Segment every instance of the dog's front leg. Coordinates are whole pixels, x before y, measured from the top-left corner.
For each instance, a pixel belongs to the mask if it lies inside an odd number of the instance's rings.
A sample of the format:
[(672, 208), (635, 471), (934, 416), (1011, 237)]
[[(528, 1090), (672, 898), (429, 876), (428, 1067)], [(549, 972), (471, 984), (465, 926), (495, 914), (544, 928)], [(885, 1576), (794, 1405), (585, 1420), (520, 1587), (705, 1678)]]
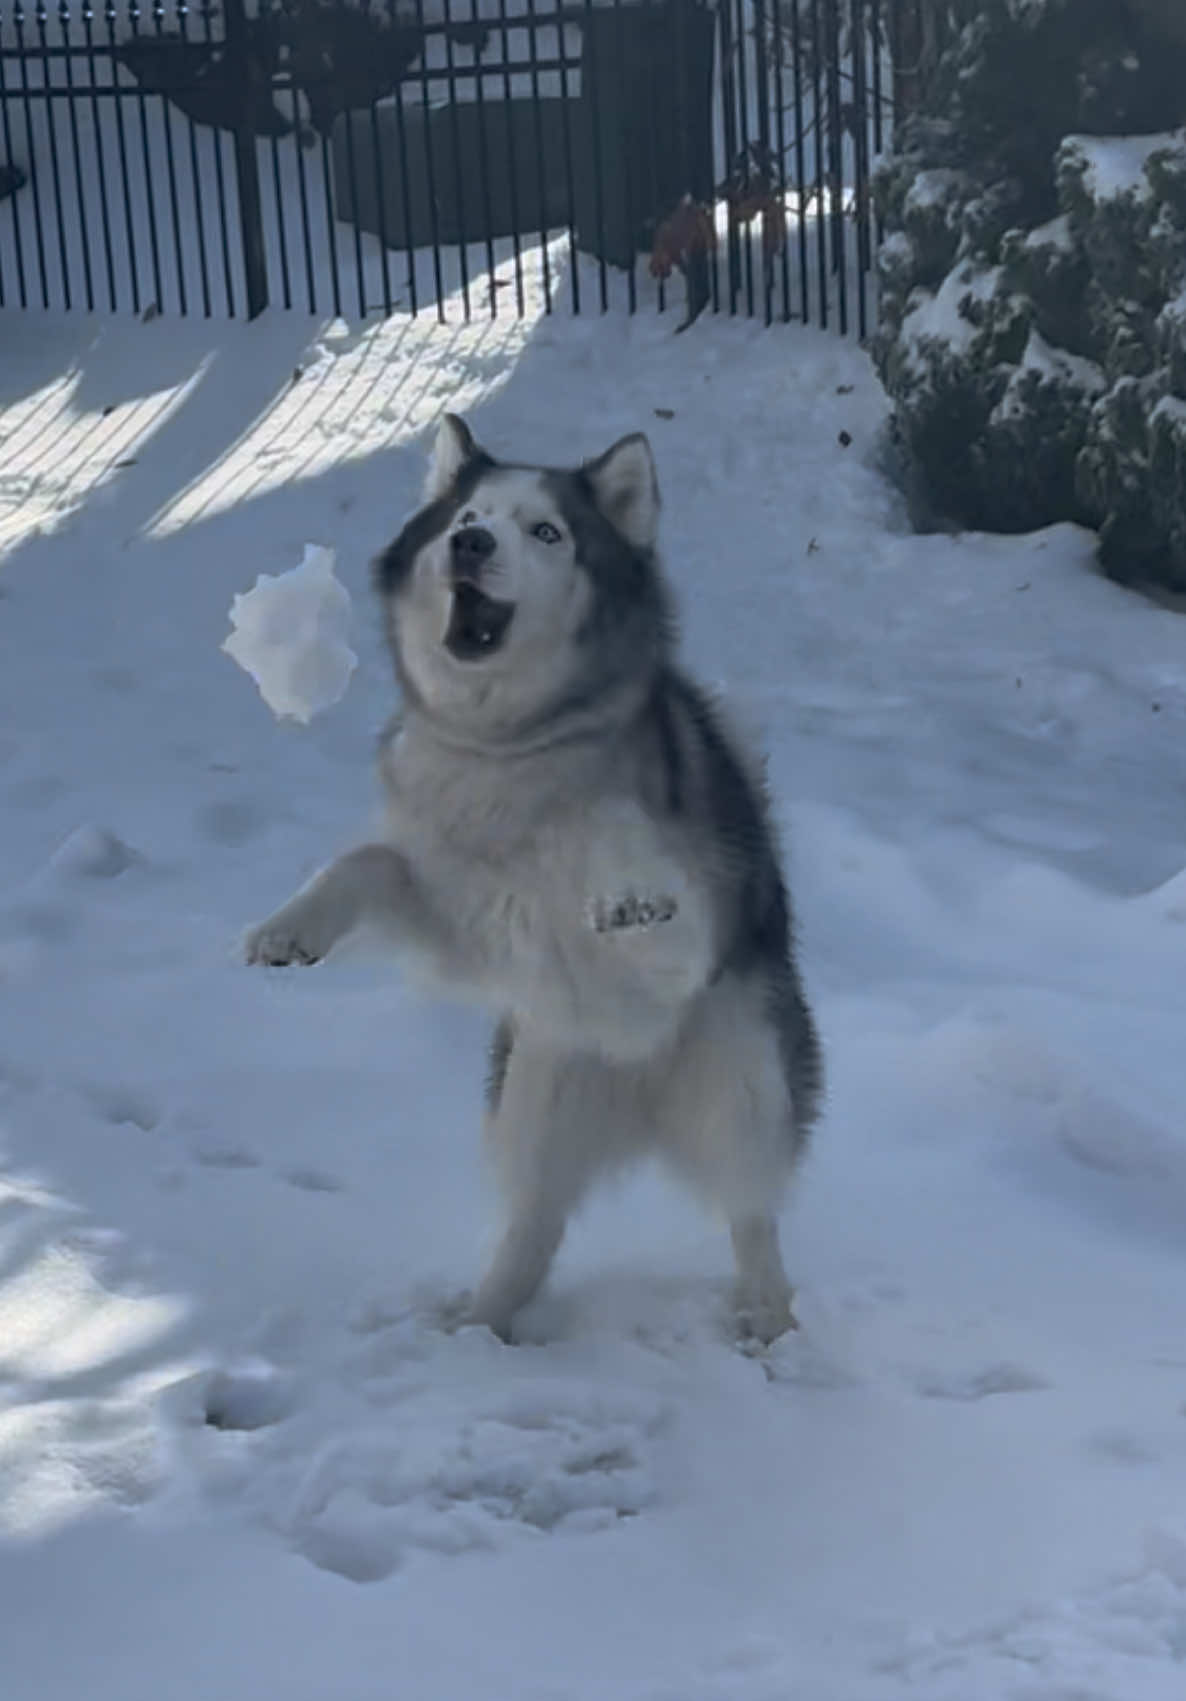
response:
[(487, 1327), (503, 1341), (510, 1341), (512, 1322), (517, 1312), (533, 1298), (545, 1278), (565, 1232), (565, 1214), (557, 1206), (540, 1201), (532, 1201), (530, 1206), (522, 1206), (507, 1225), (498, 1248), (465, 1319), (469, 1323)]
[(247, 963), (275, 966), (306, 965), (320, 961), (340, 940), (368, 921), (402, 932), (410, 931), (413, 914), (420, 914), (415, 895), (413, 879), (405, 859), (392, 846), (368, 843), (346, 853), (317, 874), (271, 917), (249, 930), (243, 943)]

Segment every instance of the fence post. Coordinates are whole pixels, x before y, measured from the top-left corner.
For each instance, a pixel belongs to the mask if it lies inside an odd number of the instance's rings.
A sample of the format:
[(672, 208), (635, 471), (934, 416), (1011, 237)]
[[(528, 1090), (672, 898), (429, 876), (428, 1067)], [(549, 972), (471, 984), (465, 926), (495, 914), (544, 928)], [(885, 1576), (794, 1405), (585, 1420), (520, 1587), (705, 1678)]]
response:
[(258, 317), (268, 305), (268, 275), (255, 133), (251, 126), (255, 69), (245, 0), (224, 0), (225, 36), (227, 55), (238, 94), (238, 111), (233, 137), (240, 229), (244, 267), (248, 320)]

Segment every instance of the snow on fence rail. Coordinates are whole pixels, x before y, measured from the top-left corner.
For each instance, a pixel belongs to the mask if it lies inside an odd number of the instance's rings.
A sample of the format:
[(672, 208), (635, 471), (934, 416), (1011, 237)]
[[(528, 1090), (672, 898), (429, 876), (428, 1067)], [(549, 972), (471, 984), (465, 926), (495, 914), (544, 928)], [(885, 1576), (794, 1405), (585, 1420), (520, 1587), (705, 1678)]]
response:
[(488, 314), (674, 305), (690, 318), (705, 309), (866, 329), (876, 235), (868, 191), (870, 165), (890, 122), (890, 47), (900, 0), (350, 0), (220, 0), (222, 4), (126, 0), (0, 0), (0, 306), (255, 316), (266, 306), (364, 317), (371, 311)]

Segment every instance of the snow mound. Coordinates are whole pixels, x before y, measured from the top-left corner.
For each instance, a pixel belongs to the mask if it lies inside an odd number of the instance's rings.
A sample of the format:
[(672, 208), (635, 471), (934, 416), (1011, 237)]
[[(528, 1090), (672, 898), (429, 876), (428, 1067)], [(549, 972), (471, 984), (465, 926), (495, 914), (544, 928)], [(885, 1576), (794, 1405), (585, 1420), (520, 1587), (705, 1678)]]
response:
[(335, 555), (330, 548), (307, 544), (301, 564), (281, 575), (260, 574), (252, 590), (233, 597), (230, 614), (233, 630), (221, 647), (254, 679), (265, 702), (278, 718), (292, 718), (304, 724), (343, 697), (358, 659), (346, 641), (352, 612), (349, 593), (334, 575)]
[(138, 853), (110, 830), (95, 824), (87, 824), (74, 830), (51, 856), (50, 866), (54, 871), (66, 877), (84, 879), (115, 879), (139, 860)]

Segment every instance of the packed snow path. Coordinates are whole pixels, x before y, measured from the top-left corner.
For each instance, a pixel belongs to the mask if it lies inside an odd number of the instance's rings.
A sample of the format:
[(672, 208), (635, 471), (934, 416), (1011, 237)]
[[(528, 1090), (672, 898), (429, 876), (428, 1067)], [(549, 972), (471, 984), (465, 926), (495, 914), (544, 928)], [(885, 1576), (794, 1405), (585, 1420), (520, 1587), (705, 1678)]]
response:
[[(392, 1701), (1181, 1701), (1186, 1666), (1186, 622), (1097, 579), (1087, 536), (915, 538), (876, 463), (884, 407), (864, 356), (826, 335), (706, 320), (685, 336), (645, 320), (323, 330), (278, 318), (245, 328), (45, 320), (0, 314), (0, 1638), (4, 1701)], [(484, 1028), (473, 1014), (426, 1004), (361, 947), (305, 974), (251, 975), (236, 961), (237, 934), (364, 825), (374, 800), (370, 751), (393, 694), (373, 622), (348, 696), (306, 729), (278, 724), (221, 648), (231, 595), (324, 543), (365, 618), (368, 562), (416, 498), (428, 431), (445, 405), (463, 411), (496, 452), (572, 460), (639, 426), (651, 432), (664, 489), (666, 549), (694, 662), (764, 734), (830, 1067), (830, 1107), (786, 1231), (804, 1330), (751, 1360), (728, 1339), (726, 1238), (663, 1181), (645, 1174), (588, 1210), (515, 1349), (436, 1327), (437, 1308), (478, 1273), (490, 1225), (477, 1143)]]

